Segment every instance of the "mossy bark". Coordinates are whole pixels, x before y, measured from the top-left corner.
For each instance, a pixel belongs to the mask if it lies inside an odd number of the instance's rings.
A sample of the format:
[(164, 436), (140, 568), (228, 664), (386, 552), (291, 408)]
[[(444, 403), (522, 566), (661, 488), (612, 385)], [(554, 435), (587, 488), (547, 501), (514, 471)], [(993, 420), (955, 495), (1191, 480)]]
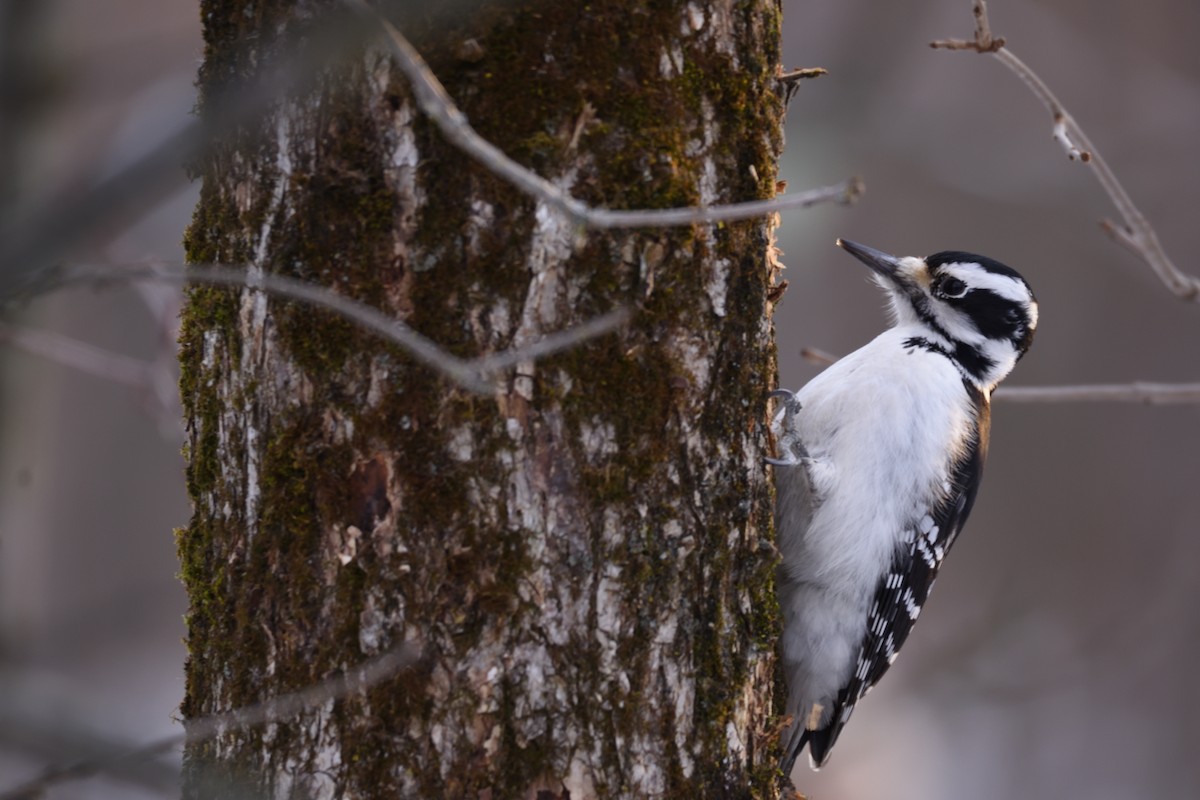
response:
[[(771, 221), (584, 234), (454, 150), (416, 109), (409, 87), (380, 47), (345, 54), (303, 92), (278, 99), (262, 120), (229, 133), (198, 169), (204, 184), (186, 245), (195, 263), (235, 263), (323, 284), (389, 312), (459, 356), (473, 356), (521, 345), (620, 305), (637, 309), (628, 328), (564, 354), (514, 369), (487, 398), (469, 394), (344, 320), (249, 290), (191, 289), (180, 336), (192, 520), (178, 535), (183, 577), (191, 598), (185, 718), (224, 711), (314, 683), (407, 640), (419, 647), (420, 661), (393, 681), (262, 729), (236, 731), (187, 750), (187, 796), (224, 774), (280, 797), (773, 797), (776, 791), (773, 697), (775, 622), (770, 486), (762, 464), (766, 396), (776, 372), (768, 294), (773, 278)], [(782, 108), (775, 89), (781, 13), (777, 0), (479, 3), (457, 20), (398, 19), (477, 129), (502, 149), (587, 202), (617, 209), (755, 200), (774, 194)], [(313, 20), (319, 4), (203, 0), (206, 52), (201, 74), (202, 114), (223, 91), (268, 65)]]

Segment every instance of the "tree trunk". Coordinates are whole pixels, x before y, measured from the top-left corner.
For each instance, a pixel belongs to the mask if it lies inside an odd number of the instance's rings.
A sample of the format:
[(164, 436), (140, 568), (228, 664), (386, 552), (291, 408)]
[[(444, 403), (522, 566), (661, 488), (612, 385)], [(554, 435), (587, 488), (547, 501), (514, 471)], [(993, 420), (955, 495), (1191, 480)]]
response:
[[(773, 694), (776, 621), (770, 487), (763, 466), (766, 392), (774, 384), (775, 360), (767, 292), (772, 280), (771, 221), (583, 233), (455, 150), (417, 109), (409, 86), (381, 45), (344, 53), (303, 90), (277, 99), (263, 119), (226, 134), (198, 169), (204, 186), (186, 244), (192, 263), (230, 263), (319, 283), (388, 312), (460, 357), (519, 346), (622, 305), (637, 312), (624, 330), (506, 374), (489, 397), (468, 393), (343, 319), (250, 290), (191, 288), (181, 335), (191, 521), (178, 535), (182, 574), (191, 598), (185, 718), (225, 711), (313, 684), (406, 641), (420, 652), (416, 664), (392, 680), (286, 720), (188, 747), (185, 796), (198, 796), (222, 775), (273, 796), (404, 798), (774, 797), (777, 792)], [(509, 154), (589, 204), (618, 208), (654, 208), (772, 197), (782, 109), (775, 90), (781, 12), (777, 0), (609, 0), (605, 2), (478, 3), (455, 19), (396, 18), (478, 131)], [(312, 24), (315, 3), (203, 0), (206, 52), (201, 74), (202, 114), (213, 114), (214, 97), (265, 68)]]

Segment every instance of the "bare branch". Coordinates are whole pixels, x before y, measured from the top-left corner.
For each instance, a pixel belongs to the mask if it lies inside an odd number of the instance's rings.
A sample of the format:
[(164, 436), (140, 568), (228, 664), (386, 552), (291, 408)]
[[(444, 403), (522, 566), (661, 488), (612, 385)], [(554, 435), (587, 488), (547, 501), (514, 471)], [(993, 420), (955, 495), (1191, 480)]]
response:
[(628, 308), (619, 308), (564, 331), (554, 333), (526, 346), (486, 356), (469, 363), (478, 365), (474, 368), (484, 375), (496, 373), (521, 363), (536, 360), (552, 354), (570, 349), (586, 341), (614, 330), (626, 324), (632, 315)]
[(1072, 161), (1079, 160), (1085, 162), (1091, 161), (1092, 155), (1090, 151), (1080, 149), (1072, 140), (1067, 130), (1066, 121), (1062, 115), (1055, 117), (1052, 134), (1053, 138), (1062, 146), (1068, 157)]
[(819, 67), (794, 69), (785, 72), (780, 65), (777, 69), (776, 80), (781, 89), (785, 108), (789, 106), (793, 97), (798, 90), (801, 81), (813, 79), (829, 74), (827, 70)]
[(386, 34), (388, 43), (400, 68), (410, 80), (417, 102), (424, 113), (432, 119), (449, 141), (520, 190), (565, 215), (583, 227), (602, 229), (677, 226), (720, 221), (731, 221), (763, 216), (787, 209), (804, 208), (823, 202), (834, 201), (845, 204), (853, 203), (865, 190), (862, 179), (855, 177), (835, 185), (771, 199), (729, 204), (671, 209), (636, 210), (614, 210), (593, 208), (571, 196), (556, 185), (522, 166), (476, 132), (414, 47), (397, 29), (362, 0), (344, 0), (348, 6), (377, 22)]
[[(1003, 401), (1027, 403), (1105, 402), (1141, 403), (1149, 405), (1183, 404), (1200, 403), (1200, 383), (1180, 384), (1145, 382), (1136, 382), (1129, 384), (1109, 384), (1032, 387), (1000, 387), (993, 392), (992, 397)], [(800, 352), (801, 356), (812, 363), (825, 366), (835, 363), (840, 357), (825, 351), (811, 347), (803, 347)]]
[(1043, 387), (1001, 387), (993, 393), (994, 398), (1010, 402), (1050, 403), (1077, 402), (1107, 402), (1138, 403), (1153, 405), (1200, 403), (1200, 383), (1174, 384), (1136, 382), (1131, 384), (1109, 384)]
[(990, 53), (1021, 79), (1050, 113), (1052, 120), (1052, 134), (1072, 160), (1077, 160), (1092, 167), (1101, 185), (1117, 209), (1123, 221), (1122, 226), (1106, 219), (1101, 222), (1102, 229), (1118, 242), (1141, 258), (1172, 293), (1184, 300), (1200, 302), (1200, 279), (1180, 271), (1166, 254), (1155, 231), (1137, 207), (1083, 130), (1036, 73), (1004, 46), (1004, 39), (991, 36), (985, 0), (974, 0), (973, 9), (976, 20), (976, 37), (974, 41), (942, 40), (931, 42), (931, 47), (955, 50), (971, 49), (981, 53)]
[[(628, 309), (618, 309), (574, 329), (554, 334), (523, 348), (468, 361), (450, 354), (400, 322), (372, 308), (318, 286), (271, 274), (251, 279), (243, 271), (219, 266), (200, 266), (174, 273), (161, 266), (136, 269), (85, 267), (58, 274), (38, 273), (25, 291), (26, 296), (46, 291), (48, 287), (84, 280), (93, 282), (150, 280), (223, 284), (261, 289), (276, 295), (326, 308), (400, 346), (420, 362), (473, 392), (490, 393), (494, 374), (513, 365), (564, 350), (622, 326), (631, 317)], [(518, 188), (590, 228), (657, 227), (744, 219), (767, 215), (789, 208), (802, 208), (829, 201), (851, 203), (865, 190), (862, 180), (856, 177), (835, 185), (773, 199), (702, 207), (629, 211), (592, 208), (563, 192), (560, 188), (516, 163), (474, 131), (414, 48), (398, 30), (360, 0), (347, 0), (347, 4), (383, 29), (399, 63), (411, 81), (419, 104), (451, 141)], [(105, 359), (93, 357), (75, 359), (82, 368), (102, 363)], [(250, 108), (261, 108), (261, 94), (244, 104)], [(797, 74), (810, 78), (822, 70), (802, 70)], [(176, 153), (182, 148), (174, 145), (162, 149)], [(131, 372), (124, 382), (136, 382)], [(146, 162), (157, 164), (157, 156)], [(130, 370), (117, 370), (118, 376)]]
[(785, 83), (794, 83), (802, 80), (818, 78), (828, 74), (828, 70), (820, 67), (805, 68), (801, 68), (785, 71), (780, 67), (776, 80)]
[[(35, 675), (31, 681), (26, 675), (0, 670), (0, 741), (6, 753), (19, 753), (37, 763), (50, 764), (66, 761), (107, 761), (103, 772), (110, 779), (166, 796), (174, 789), (178, 795), (179, 769), (166, 759), (150, 757), (138, 760), (127, 760), (123, 757), (135, 747), (133, 743), (103, 727), (107, 721), (90, 724), (72, 710), (88, 706), (85, 695), (65, 694), (59, 686), (52, 687)], [(20, 787), (29, 800), (39, 797), (36, 778)], [(16, 788), (0, 789), (7, 796), (22, 796)]]
[(495, 392), (494, 379), (498, 373), (517, 363), (536, 360), (568, 349), (617, 329), (633, 316), (629, 309), (619, 308), (572, 328), (549, 335), (524, 347), (469, 360), (455, 356), (393, 317), (351, 298), (336, 293), (325, 287), (270, 273), (252, 276), (242, 269), (223, 266), (175, 266), (152, 264), (127, 266), (78, 265), (47, 277), (34, 291), (40, 293), (75, 283), (106, 284), (116, 282), (158, 281), (178, 283), (202, 283), (243, 287), (324, 308), (402, 348), (416, 360), (465, 388), (483, 395)]
[(174, 347), (163, 341), (154, 360), (141, 360), (88, 343), (53, 331), (0, 324), (0, 343), (8, 344), (40, 358), (120, 385), (132, 390), (143, 408), (155, 421), (164, 439), (177, 442), (182, 436), (177, 378), (173, 367), (177, 364)]
[(800, 356), (811, 363), (823, 366), (827, 366), (833, 364), (838, 357), (817, 348), (805, 347), (800, 350)]
[(1005, 46), (1005, 41), (1003, 37), (993, 37), (987, 12), (986, 0), (976, 0), (973, 4), (973, 13), (975, 17), (975, 38), (969, 41), (965, 40), (950, 39), (931, 42), (930, 46), (936, 49), (963, 50), (972, 50), (982, 53), (995, 53)]
[(1005, 45), (1003, 38), (994, 39), (990, 29), (990, 24), (987, 12), (986, 0), (976, 0), (973, 6), (976, 28), (976, 40), (983, 49), (992, 48), (997, 50)]
[(52, 785), (110, 771), (129, 762), (144, 760), (182, 745), (207, 741), (231, 731), (255, 727), (272, 722), (282, 722), (301, 713), (366, 690), (391, 678), (414, 663), (419, 654), (411, 645), (404, 645), (338, 675), (294, 692), (280, 695), (260, 703), (224, 713), (190, 720), (185, 723), (185, 731), (137, 746), (123, 753), (78, 761), (72, 764), (50, 768), (39, 777), (0, 793), (0, 800), (21, 800), (38, 796)]
[(865, 190), (865, 184), (860, 177), (855, 176), (840, 183), (766, 200), (749, 201), (738, 203), (668, 209), (624, 210), (592, 209), (585, 206), (583, 223), (589, 227), (608, 228), (660, 227), (687, 225), (699, 223), (735, 221), (772, 214), (785, 209), (807, 208), (825, 202), (852, 204)]
[(110, 351), (52, 331), (18, 327), (0, 324), (0, 342), (7, 343), (34, 355), (73, 369), (145, 392), (153, 392), (155, 388), (154, 367), (151, 363), (122, 354)]
[(154, 204), (168, 192), (187, 182), (183, 165), (212, 150), (225, 133), (263, 113), (286, 92), (308, 85), (332, 57), (365, 40), (369, 28), (355, 14), (333, 13), (302, 46), (282, 55), (277, 61), (263, 66), (260, 77), (247, 85), (238, 85), (205, 99), (203, 113), (183, 128), (163, 131), (118, 172), (81, 191), (74, 189), (64, 196), (55, 196), (35, 208), (15, 209), (0, 221), (0, 296), (37, 281), (72, 246)]

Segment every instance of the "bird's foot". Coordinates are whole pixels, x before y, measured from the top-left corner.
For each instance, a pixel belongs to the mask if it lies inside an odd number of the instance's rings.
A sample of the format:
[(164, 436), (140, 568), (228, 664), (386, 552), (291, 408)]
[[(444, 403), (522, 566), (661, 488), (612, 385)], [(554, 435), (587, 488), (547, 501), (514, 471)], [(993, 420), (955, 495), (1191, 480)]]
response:
[(803, 447), (799, 442), (792, 442), (790, 447), (785, 445), (780, 447), (786, 454), (784, 458), (764, 457), (764, 463), (774, 466), (803, 466), (807, 468), (812, 466), (814, 460), (808, 456)]
[(795, 415), (803, 408), (795, 392), (784, 389), (778, 389), (768, 393), (768, 398), (780, 398), (772, 424), (772, 428), (779, 428), (790, 429), (794, 427), (793, 422)]
[(795, 416), (803, 408), (796, 393), (785, 389), (777, 389), (768, 394), (768, 398), (782, 398), (771, 426), (772, 432), (776, 438), (779, 450), (784, 455), (780, 458), (766, 457), (765, 463), (775, 466), (796, 466), (806, 464), (809, 460), (808, 454), (796, 433)]
[(784, 398), (783, 406), (786, 411), (794, 413), (802, 408), (795, 392), (785, 389), (777, 389), (768, 393), (768, 398)]

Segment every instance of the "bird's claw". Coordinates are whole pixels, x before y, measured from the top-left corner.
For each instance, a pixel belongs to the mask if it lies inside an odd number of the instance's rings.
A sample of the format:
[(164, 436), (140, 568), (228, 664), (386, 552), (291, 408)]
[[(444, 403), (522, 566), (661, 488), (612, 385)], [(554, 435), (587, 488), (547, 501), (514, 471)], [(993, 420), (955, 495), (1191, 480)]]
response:
[(803, 408), (795, 392), (784, 389), (777, 389), (768, 393), (768, 399), (778, 398), (782, 398), (775, 415), (775, 423), (778, 424), (781, 419), (786, 427), (791, 427), (790, 423), (792, 418)]
[(795, 432), (796, 428), (793, 422), (794, 417), (803, 408), (794, 391), (783, 389), (769, 391), (768, 398), (783, 398), (771, 427), (777, 438), (779, 450), (785, 455), (781, 458), (765, 457), (765, 463), (778, 467), (803, 465), (808, 461), (808, 454)]
[(813, 463), (813, 459), (809, 456), (802, 445), (798, 441), (792, 443), (790, 447), (783, 448), (786, 454), (783, 458), (764, 457), (764, 462), (772, 466), (781, 467), (801, 466), (808, 467)]
[(784, 398), (784, 407), (789, 413), (794, 413), (802, 408), (801, 404), (796, 397), (796, 393), (790, 390), (784, 389), (777, 389), (768, 393), (768, 398)]

